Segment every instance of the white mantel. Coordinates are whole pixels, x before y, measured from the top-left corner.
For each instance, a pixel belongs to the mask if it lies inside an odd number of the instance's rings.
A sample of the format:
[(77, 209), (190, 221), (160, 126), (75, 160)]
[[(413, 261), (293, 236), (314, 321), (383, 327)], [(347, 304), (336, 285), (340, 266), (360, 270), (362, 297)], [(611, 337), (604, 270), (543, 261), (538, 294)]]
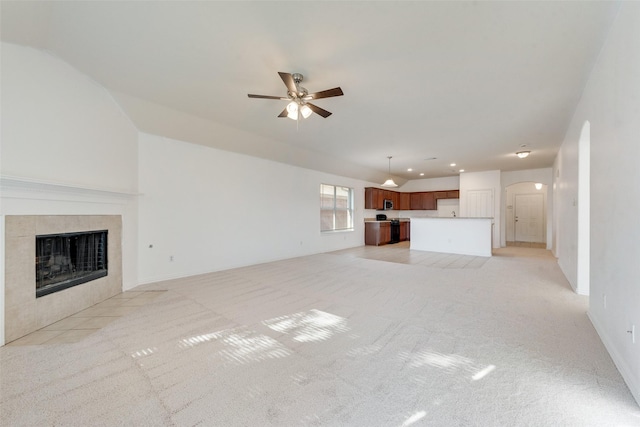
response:
[(415, 218), (411, 219), (410, 248), (416, 250), (457, 254), (490, 257), (492, 246), (492, 218), (456, 218), (435, 217), (431, 218)]

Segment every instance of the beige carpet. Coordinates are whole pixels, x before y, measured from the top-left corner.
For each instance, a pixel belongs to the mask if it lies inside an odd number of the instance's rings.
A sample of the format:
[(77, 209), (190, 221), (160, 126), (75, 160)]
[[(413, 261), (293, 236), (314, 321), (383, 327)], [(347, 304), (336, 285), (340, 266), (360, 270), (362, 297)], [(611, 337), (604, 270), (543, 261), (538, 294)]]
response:
[[(14, 426), (196, 426), (640, 426), (640, 411), (586, 317), (587, 299), (573, 293), (548, 250), (512, 247), (503, 249), (476, 268), (450, 268), (363, 258), (362, 248), (281, 261), (140, 287), (136, 290), (167, 290), (141, 308), (116, 320), (76, 344), (9, 346), (0, 348), (0, 410), (3, 425)], [(396, 254), (401, 260), (412, 254)]]

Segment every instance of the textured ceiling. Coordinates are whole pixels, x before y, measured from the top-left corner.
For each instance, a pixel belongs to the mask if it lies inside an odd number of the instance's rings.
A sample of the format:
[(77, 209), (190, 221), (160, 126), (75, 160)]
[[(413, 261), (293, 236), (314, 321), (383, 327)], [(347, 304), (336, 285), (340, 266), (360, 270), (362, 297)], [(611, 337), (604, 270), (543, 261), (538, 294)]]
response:
[[(122, 100), (141, 100), (258, 136), (254, 145), (256, 155), (363, 179), (378, 179), (387, 173), (387, 156), (393, 156), (391, 170), (400, 180), (455, 175), (460, 167), (468, 171), (528, 169), (551, 166), (590, 71), (619, 5), (613, 2), (211, 2), (202, 1), (142, 2), (138, 1), (2, 2), (2, 40), (49, 50), (112, 91), (125, 109), (134, 107)], [(310, 92), (341, 86), (345, 96), (315, 101), (317, 105), (334, 113), (326, 120), (316, 114), (299, 123), (277, 116), (287, 103), (279, 100), (248, 99), (247, 93), (286, 96), (286, 90), (277, 72), (301, 72), (305, 77), (303, 84)], [(139, 112), (131, 117), (143, 131), (162, 133), (162, 123)], [(522, 161), (513, 154), (524, 146), (533, 153)], [(228, 142), (211, 139), (206, 144), (231, 149)], [(251, 153), (252, 147), (245, 142), (242, 151)]]

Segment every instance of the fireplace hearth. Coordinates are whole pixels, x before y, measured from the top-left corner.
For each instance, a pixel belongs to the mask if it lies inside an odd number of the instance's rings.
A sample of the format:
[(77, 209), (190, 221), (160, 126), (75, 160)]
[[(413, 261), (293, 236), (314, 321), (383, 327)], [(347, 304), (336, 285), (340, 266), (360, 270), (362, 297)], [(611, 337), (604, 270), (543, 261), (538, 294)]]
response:
[(36, 236), (36, 252), (35, 256), (36, 274), (36, 298), (40, 297), (91, 281), (108, 275), (107, 245), (108, 237), (108, 230), (42, 235)]

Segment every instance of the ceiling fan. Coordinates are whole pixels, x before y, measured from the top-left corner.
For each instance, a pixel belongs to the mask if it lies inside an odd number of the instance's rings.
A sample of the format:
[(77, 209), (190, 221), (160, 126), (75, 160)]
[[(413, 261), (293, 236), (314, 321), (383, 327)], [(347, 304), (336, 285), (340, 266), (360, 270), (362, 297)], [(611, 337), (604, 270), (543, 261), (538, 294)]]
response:
[(307, 89), (299, 85), (303, 79), (303, 75), (299, 73), (291, 73), (278, 72), (287, 89), (287, 96), (283, 97), (251, 94), (247, 94), (249, 98), (275, 99), (290, 101), (278, 117), (287, 117), (297, 121), (301, 115), (305, 119), (313, 112), (325, 118), (333, 114), (307, 101), (338, 96), (342, 96), (344, 91), (339, 87), (335, 88), (313, 93), (308, 93)]

